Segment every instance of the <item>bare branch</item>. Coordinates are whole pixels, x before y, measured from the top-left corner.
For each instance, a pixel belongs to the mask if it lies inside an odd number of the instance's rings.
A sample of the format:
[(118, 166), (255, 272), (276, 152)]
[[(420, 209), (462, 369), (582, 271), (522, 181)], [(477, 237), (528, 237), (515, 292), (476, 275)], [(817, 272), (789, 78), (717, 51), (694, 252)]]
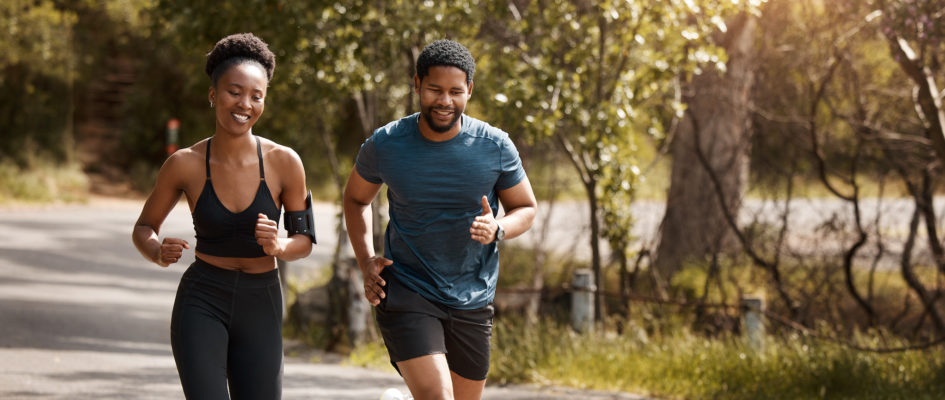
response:
[(692, 111), (687, 109), (687, 114), (692, 125), (694, 136), (694, 151), (700, 164), (712, 183), (717, 200), (722, 210), (725, 221), (733, 232), (744, 250), (756, 265), (768, 271), (771, 275), (781, 299), (792, 314), (796, 314), (796, 306), (790, 296), (785, 290), (778, 266), (772, 262), (764, 259), (751, 245), (746, 235), (737, 224), (736, 219), (729, 208), (724, 193), (723, 186), (701, 148), (701, 129), (698, 119)]

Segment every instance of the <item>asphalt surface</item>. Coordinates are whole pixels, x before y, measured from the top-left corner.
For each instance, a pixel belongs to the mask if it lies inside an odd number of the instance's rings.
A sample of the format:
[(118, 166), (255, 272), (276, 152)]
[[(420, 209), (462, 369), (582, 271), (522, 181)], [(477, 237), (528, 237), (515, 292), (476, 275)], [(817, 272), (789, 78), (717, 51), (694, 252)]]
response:
[[(193, 260), (192, 250), (178, 263), (166, 269), (144, 261), (132, 244), (129, 236), (143, 201), (96, 199), (87, 205), (0, 206), (0, 399), (183, 399), (169, 343), (169, 321), (176, 288), (182, 272)], [(286, 357), (283, 399), (377, 399), (386, 388), (407, 389), (395, 373), (341, 365), (333, 362), (311, 362), (311, 355)], [(309, 279), (319, 275), (334, 246), (333, 232), (336, 210), (329, 206), (315, 205), (320, 243), (309, 258), (290, 264), (287, 270), (291, 279)], [(488, 384), (484, 399), (642, 399), (634, 395), (532, 387), (498, 387)], [(192, 223), (185, 202), (174, 208), (161, 233), (184, 238), (194, 245)]]

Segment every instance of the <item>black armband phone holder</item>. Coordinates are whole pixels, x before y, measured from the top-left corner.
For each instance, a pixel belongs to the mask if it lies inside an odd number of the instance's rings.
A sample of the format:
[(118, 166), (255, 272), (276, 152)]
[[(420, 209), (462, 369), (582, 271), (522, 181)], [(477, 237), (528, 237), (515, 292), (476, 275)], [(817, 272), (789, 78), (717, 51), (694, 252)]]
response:
[(309, 236), (313, 244), (317, 243), (316, 239), (313, 215), (312, 198), (311, 191), (309, 191), (306, 200), (306, 209), (301, 211), (284, 211), (285, 228), (289, 235), (302, 234)]

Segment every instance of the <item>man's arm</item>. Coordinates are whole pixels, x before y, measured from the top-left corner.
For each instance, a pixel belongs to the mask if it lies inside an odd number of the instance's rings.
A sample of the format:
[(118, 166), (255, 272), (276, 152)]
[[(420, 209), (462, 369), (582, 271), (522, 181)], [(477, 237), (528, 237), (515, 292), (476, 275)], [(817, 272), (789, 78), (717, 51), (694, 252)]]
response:
[(352, 169), (343, 194), (343, 209), (346, 226), (350, 243), (354, 252), (364, 279), (365, 298), (373, 305), (379, 304), (381, 298), (385, 296), (382, 287), (387, 283), (378, 275), (386, 266), (391, 265), (393, 261), (375, 255), (373, 246), (371, 213), (370, 208), (372, 200), (376, 197), (380, 190), (381, 185), (368, 182), (357, 173), (356, 169)]
[(505, 239), (510, 239), (521, 235), (530, 229), (537, 213), (537, 201), (527, 176), (521, 182), (510, 188), (503, 190), (497, 192), (499, 200), (506, 211), (504, 216), (496, 220), (502, 226), (505, 231)]
[(489, 244), (495, 240), (499, 223), (505, 232), (505, 239), (510, 239), (518, 236), (530, 229), (537, 211), (537, 202), (528, 178), (524, 177), (521, 182), (510, 188), (497, 191), (500, 203), (506, 211), (504, 216), (498, 219), (494, 218), (484, 195), (483, 198), (483, 213), (476, 218), (470, 229), (471, 238), (483, 244)]

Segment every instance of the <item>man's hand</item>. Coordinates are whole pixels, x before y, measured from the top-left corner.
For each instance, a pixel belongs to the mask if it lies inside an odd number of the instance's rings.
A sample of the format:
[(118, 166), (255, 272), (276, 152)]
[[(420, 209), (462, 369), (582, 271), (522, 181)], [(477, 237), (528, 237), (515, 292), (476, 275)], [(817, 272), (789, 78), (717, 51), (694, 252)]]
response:
[(263, 213), (259, 213), (255, 230), (255, 235), (257, 243), (261, 246), (266, 254), (272, 256), (281, 256), (285, 250), (284, 245), (278, 239), (278, 226), (277, 222), (270, 219)]
[(492, 243), (495, 239), (496, 231), (498, 230), (498, 226), (494, 217), (486, 196), (482, 196), (482, 211), (481, 215), (476, 217), (470, 229), (471, 237), (474, 240), (486, 245)]
[(373, 306), (377, 306), (382, 298), (386, 297), (383, 288), (387, 283), (379, 275), (386, 267), (394, 263), (390, 260), (380, 256), (372, 256), (366, 260), (363, 264), (361, 262), (361, 269), (364, 281), (364, 295), (368, 302)]
[(158, 253), (156, 259), (156, 263), (162, 267), (166, 267), (178, 261), (182, 255), (183, 249), (190, 249), (188, 242), (182, 239), (166, 237), (163, 240), (158, 250)]

